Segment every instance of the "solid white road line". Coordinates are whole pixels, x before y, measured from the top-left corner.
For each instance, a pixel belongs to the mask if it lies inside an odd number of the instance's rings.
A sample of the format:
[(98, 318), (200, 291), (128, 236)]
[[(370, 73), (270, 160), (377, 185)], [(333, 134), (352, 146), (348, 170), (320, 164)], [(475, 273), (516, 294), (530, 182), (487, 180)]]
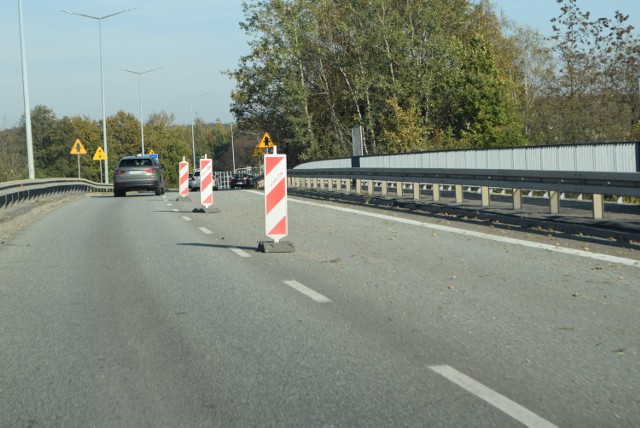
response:
[(191, 218), (187, 216), (183, 216), (182, 218), (186, 221), (191, 221)]
[(528, 427), (543, 428), (548, 428), (557, 427), (556, 425), (544, 419), (513, 401), (478, 382), (453, 368), (449, 366), (444, 365), (442, 366), (429, 366), (431, 370), (437, 373), (471, 393), (492, 405), (523, 424)]
[(552, 245), (527, 241), (518, 239), (491, 235), (486, 233), (472, 231), (441, 225), (426, 223), (415, 220), (391, 216), (383, 214), (362, 211), (355, 209), (337, 206), (333, 206), (319, 203), (294, 199), (289, 199), (289, 201), (312, 206), (319, 207), (365, 216), (411, 225), (423, 227), (444, 232), (452, 233), (500, 242), (515, 245), (561, 253), (613, 263), (636, 267), (640, 267), (640, 261), (631, 259), (579, 250), (559, 247)]
[(319, 293), (305, 286), (297, 281), (293, 280), (284, 281), (285, 284), (315, 301), (319, 303), (327, 303), (331, 302), (331, 300)]
[(200, 229), (203, 233), (208, 234), (213, 234), (213, 232), (208, 229), (204, 227), (199, 227), (199, 231)]
[(231, 247), (230, 250), (241, 257), (245, 258), (249, 258), (252, 257), (251, 255), (244, 251), (238, 248), (235, 248)]

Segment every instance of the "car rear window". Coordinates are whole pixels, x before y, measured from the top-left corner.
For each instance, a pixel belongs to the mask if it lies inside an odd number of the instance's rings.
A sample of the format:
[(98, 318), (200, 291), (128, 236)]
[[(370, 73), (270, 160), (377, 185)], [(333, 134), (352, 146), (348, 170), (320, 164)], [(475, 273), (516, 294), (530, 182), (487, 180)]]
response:
[(151, 159), (122, 159), (119, 166), (124, 167), (146, 166), (153, 166)]

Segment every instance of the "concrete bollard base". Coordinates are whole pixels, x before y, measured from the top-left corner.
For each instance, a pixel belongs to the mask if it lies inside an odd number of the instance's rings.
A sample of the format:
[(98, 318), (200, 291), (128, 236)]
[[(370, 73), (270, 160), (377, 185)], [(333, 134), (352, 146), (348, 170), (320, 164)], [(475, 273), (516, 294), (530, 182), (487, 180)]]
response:
[(220, 209), (216, 208), (212, 208), (208, 210), (207, 210), (203, 208), (195, 208), (191, 211), (194, 213), (210, 214), (219, 213), (221, 212)]
[(291, 253), (295, 251), (295, 248), (293, 243), (289, 241), (282, 241), (278, 242), (270, 241), (260, 241), (258, 247), (258, 251), (265, 253)]

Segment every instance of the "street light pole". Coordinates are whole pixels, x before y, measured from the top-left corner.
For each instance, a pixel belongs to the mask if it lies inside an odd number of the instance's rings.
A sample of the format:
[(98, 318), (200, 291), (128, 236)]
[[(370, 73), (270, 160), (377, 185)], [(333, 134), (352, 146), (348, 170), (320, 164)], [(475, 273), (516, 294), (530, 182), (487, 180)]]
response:
[(233, 173), (237, 172), (236, 171), (235, 154), (234, 146), (233, 129), (233, 123), (230, 124), (231, 137), (232, 155), (233, 169)]
[(22, 4), (21, 0), (18, 0), (19, 12), (20, 37), (21, 43), (22, 72), (23, 84), (23, 91), (25, 114), (26, 144), (27, 148), (28, 173), (29, 179), (35, 179), (35, 172), (33, 150), (32, 129), (29, 96), (28, 81), (26, 57), (25, 45), (23, 29), (23, 25)]
[[(101, 97), (102, 103), (102, 119), (103, 141), (103, 148), (106, 155), (108, 156), (107, 141), (107, 125), (106, 121), (105, 98), (104, 83), (102, 43), (102, 36), (101, 23), (103, 19), (115, 16), (135, 9), (134, 7), (121, 11), (100, 17), (77, 13), (67, 10), (62, 10), (62, 12), (92, 19), (97, 20), (99, 24), (99, 40), (100, 62)], [(108, 160), (104, 160), (104, 180), (107, 185), (109, 183), (108, 164)]]
[(204, 93), (193, 96), (189, 96), (174, 94), (176, 96), (184, 98), (189, 99), (190, 103), (191, 130), (192, 138), (192, 149), (193, 165), (194, 171), (196, 168), (195, 141), (194, 127), (193, 108), (193, 99), (212, 93), (209, 91)]
[(163, 67), (160, 67), (140, 72), (124, 69), (120, 70), (138, 75), (139, 85), (139, 92), (140, 114), (141, 136), (141, 154), (143, 155), (145, 154), (144, 137), (144, 119), (142, 105), (141, 79), (141, 75), (154, 71), (158, 70)]

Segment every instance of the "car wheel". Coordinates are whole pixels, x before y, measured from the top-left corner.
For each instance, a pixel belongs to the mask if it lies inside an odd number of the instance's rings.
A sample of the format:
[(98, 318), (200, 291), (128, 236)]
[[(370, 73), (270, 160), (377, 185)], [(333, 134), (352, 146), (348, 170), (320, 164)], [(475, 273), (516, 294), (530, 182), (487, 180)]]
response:
[(160, 188), (156, 188), (155, 191), (155, 195), (158, 196), (162, 194), (162, 189)]

